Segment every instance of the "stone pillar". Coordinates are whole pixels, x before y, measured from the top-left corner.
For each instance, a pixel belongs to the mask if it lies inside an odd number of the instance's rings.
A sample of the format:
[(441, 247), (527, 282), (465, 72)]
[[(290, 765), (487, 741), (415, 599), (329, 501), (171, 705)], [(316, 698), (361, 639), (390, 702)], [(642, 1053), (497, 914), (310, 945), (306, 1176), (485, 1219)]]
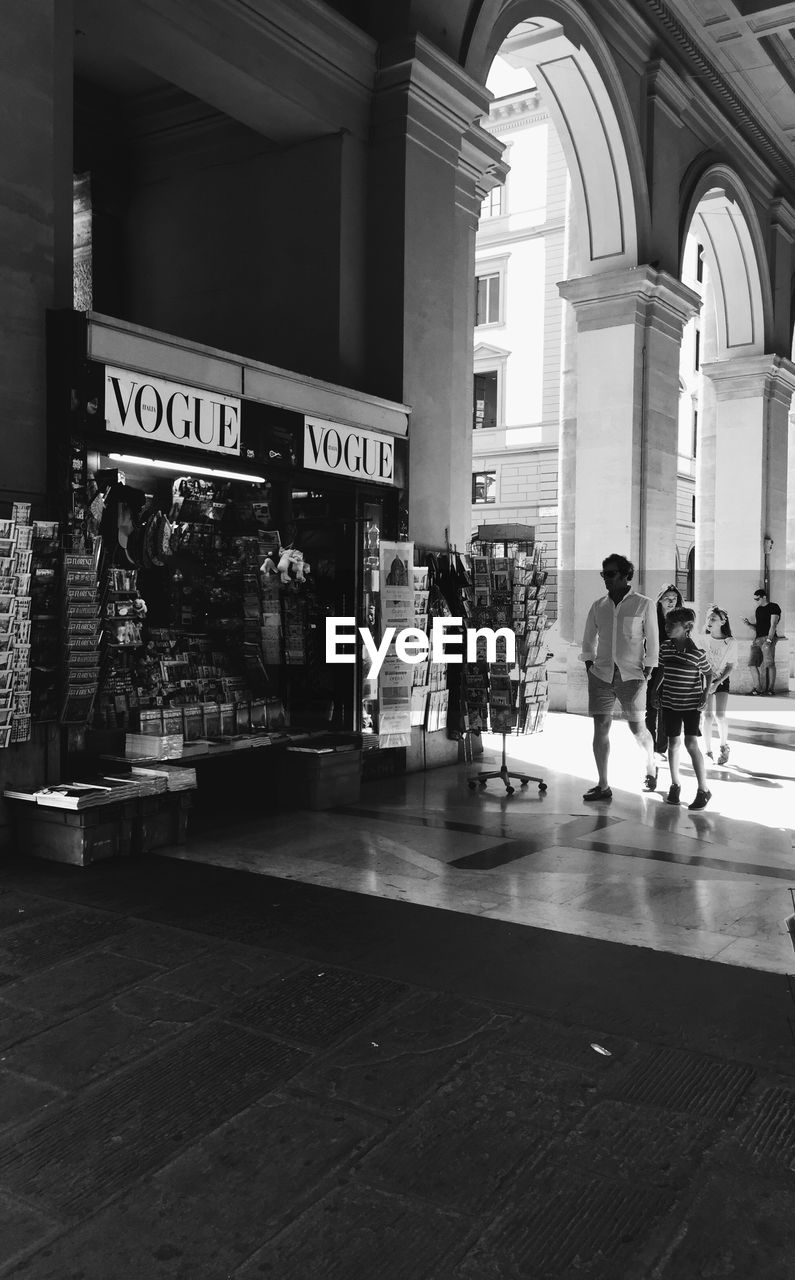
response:
[(696, 454), (695, 498), (696, 503), (694, 598), (698, 609), (715, 599), (714, 576), (715, 550), (715, 443), (717, 424), (717, 405), (714, 385), (710, 378), (703, 376), (703, 368), (717, 358), (719, 347), (714, 289), (711, 272), (707, 271), (700, 329), (702, 358), (699, 385), (699, 418)]
[(474, 289), (474, 245), (480, 177), (488, 168), (500, 173), (501, 145), (472, 124), (487, 110), (489, 94), (419, 35), (382, 48), (373, 115), (369, 265), (369, 387), (411, 405), (409, 488), (410, 537), (422, 544), (443, 548), (447, 534), (452, 543), (465, 548), (470, 534), (471, 492), (471, 397)]
[[(748, 692), (754, 683), (747, 660), (752, 632), (741, 620), (754, 615), (753, 591), (764, 583), (764, 538), (774, 539), (768, 562), (770, 596), (789, 612), (792, 596), (787, 571), (787, 492), (789, 415), (795, 383), (795, 364), (780, 356), (767, 354), (719, 360), (702, 366), (703, 375), (711, 382), (715, 399), (714, 468), (714, 551), (713, 600), (696, 599), (700, 615), (709, 603), (716, 602), (728, 611), (735, 636), (740, 640), (740, 659), (731, 683), (737, 692)], [(783, 647), (779, 652), (783, 684), (786, 688), (788, 660)], [(781, 631), (790, 636), (795, 618), (783, 616)]]
[(8, 0), (3, 6), (3, 38), (0, 44), (0, 100), (3, 116), (2, 177), (0, 184), (0, 292), (3, 302), (0, 324), (0, 383), (4, 400), (0, 424), (0, 501), (29, 500), (39, 503), (46, 489), (46, 377), (45, 316), (47, 308), (72, 306), (72, 67), (73, 24), (71, 0)]
[[(788, 652), (789, 662), (788, 672), (790, 689), (795, 693), (795, 415), (791, 412), (789, 417), (788, 432), (787, 528), (786, 543), (785, 585), (784, 599), (779, 602), (785, 611), (782, 630), (788, 638), (784, 648)], [(782, 679), (782, 689), (786, 686)]]
[(698, 295), (667, 274), (647, 266), (564, 282), (559, 291), (576, 311), (576, 491), (574, 501), (574, 542), (570, 569), (561, 575), (560, 592), (572, 596), (567, 605), (574, 624), (566, 709), (585, 710), (585, 684), (582, 666), (576, 659), (588, 606), (604, 590), (599, 574), (602, 557), (612, 552), (625, 554), (636, 564), (635, 589), (655, 595), (661, 585), (673, 579), (675, 560), (679, 376), (679, 358), (683, 326), (701, 305)]
[[(72, 118), (74, 21), (71, 0), (6, 0), (2, 7), (2, 40), (0, 44), (0, 109), (3, 123), (0, 156), (0, 379), (3, 409), (0, 426), (0, 514), (9, 515), (12, 501), (31, 501), (34, 518), (50, 514), (46, 506), (47, 464), (47, 406), (46, 309), (72, 306)], [(52, 726), (34, 726), (32, 741), (0, 751), (0, 796), (9, 779), (22, 788), (58, 780), (57, 734)], [(8, 814), (0, 798), (0, 851), (9, 842)]]
[[(561, 362), (560, 413), (560, 433), (558, 459), (558, 618), (561, 640), (570, 643), (575, 643), (573, 572), (576, 541), (575, 531), (577, 413), (577, 325), (574, 305), (564, 305)], [(567, 179), (567, 194), (564, 250), (568, 279), (578, 278), (577, 236), (573, 234), (574, 202), (570, 180)], [(563, 578), (568, 579), (568, 588), (563, 587)]]

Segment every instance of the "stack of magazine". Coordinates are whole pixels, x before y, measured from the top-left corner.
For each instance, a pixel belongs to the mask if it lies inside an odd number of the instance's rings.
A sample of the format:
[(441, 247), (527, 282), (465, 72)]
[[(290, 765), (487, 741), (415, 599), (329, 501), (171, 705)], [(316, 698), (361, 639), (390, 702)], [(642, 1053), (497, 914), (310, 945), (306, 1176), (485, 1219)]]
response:
[(27, 800), (43, 807), (79, 810), (138, 798), (145, 794), (154, 794), (142, 789), (140, 782), (127, 779), (103, 778), (99, 781), (90, 783), (76, 782), (57, 784), (30, 793), (10, 786), (4, 790), (4, 798)]

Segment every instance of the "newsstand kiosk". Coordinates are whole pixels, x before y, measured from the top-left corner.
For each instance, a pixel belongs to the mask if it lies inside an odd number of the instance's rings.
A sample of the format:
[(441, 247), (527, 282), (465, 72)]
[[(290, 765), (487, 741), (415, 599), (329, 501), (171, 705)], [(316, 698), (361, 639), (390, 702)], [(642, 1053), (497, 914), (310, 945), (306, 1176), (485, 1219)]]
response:
[(23, 511), (8, 512), (9, 575), (9, 672), (20, 670), (23, 656), (37, 674), (29, 689), (10, 689), (9, 748), (15, 707), (26, 706), (33, 722), (58, 721), (62, 737), (59, 770), (35, 789), (8, 787), (5, 794), (15, 813), (20, 845), (34, 853), (80, 863), (185, 840), (190, 804), (234, 806), (246, 801), (320, 808), (358, 798), (363, 740), (371, 729), (364, 700), (361, 653), (352, 664), (330, 665), (325, 660), (325, 617), (353, 616), (361, 626), (371, 620), (370, 568), (381, 540), (405, 536), (408, 408), (93, 313), (52, 313), (49, 337), (50, 490), (58, 499), (57, 519), (38, 520)]

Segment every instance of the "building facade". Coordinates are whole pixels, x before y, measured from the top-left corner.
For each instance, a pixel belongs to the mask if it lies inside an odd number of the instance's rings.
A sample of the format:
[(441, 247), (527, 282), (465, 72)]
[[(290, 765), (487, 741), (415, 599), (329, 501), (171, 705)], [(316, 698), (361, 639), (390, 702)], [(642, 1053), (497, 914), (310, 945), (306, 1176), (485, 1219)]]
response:
[(476, 246), (476, 303), (473, 395), (473, 535), (482, 523), (522, 522), (535, 528), (537, 538), (546, 543), (550, 568), (549, 613), (556, 615), (558, 467), (561, 401), (561, 372), (564, 355), (564, 304), (556, 287), (566, 273), (568, 178), (565, 157), (555, 129), (537, 91), (531, 88), (497, 97), (482, 125), (505, 147), (504, 156), (511, 169), (504, 183), (490, 191), (483, 202)]

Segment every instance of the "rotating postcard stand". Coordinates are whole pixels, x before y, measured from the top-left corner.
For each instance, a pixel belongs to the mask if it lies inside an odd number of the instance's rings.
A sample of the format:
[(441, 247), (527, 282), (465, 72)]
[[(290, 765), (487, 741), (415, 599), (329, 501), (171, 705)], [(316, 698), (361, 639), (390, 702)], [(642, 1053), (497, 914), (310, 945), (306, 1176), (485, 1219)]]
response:
[(547, 789), (547, 785), (544, 780), (533, 775), (512, 773), (507, 769), (506, 746), (508, 731), (502, 731), (502, 757), (501, 768), (497, 771), (481, 771), (473, 778), (469, 779), (468, 783), (470, 790), (474, 790), (478, 787), (485, 788), (489, 780), (500, 778), (504, 782), (507, 794), (512, 795), (515, 789), (510, 783), (514, 779), (520, 782), (521, 787), (525, 787), (530, 781), (538, 782), (538, 791), (544, 793)]
[(514, 719), (518, 732), (536, 732), (543, 726), (546, 710), (546, 678), (544, 673), (542, 686), (536, 668), (545, 671), (540, 656), (540, 643), (545, 624), (547, 574), (544, 565), (544, 546), (535, 542), (534, 527), (515, 524), (480, 525), (472, 544), (473, 614), (477, 626), (512, 627), (517, 639), (517, 659), (520, 675), (517, 689), (512, 685), (506, 661), (489, 663), (481, 658), (467, 670), (467, 698), (470, 720), (476, 715), (485, 726), (487, 716), (491, 730), (502, 734), (502, 758), (499, 770), (481, 771), (467, 781), (470, 789), (485, 788), (490, 780), (501, 779), (508, 795), (514, 794), (513, 780), (524, 788), (531, 781), (538, 783), (539, 792), (545, 793), (548, 785), (542, 778), (522, 772), (510, 772), (507, 765), (507, 736), (514, 731)]

